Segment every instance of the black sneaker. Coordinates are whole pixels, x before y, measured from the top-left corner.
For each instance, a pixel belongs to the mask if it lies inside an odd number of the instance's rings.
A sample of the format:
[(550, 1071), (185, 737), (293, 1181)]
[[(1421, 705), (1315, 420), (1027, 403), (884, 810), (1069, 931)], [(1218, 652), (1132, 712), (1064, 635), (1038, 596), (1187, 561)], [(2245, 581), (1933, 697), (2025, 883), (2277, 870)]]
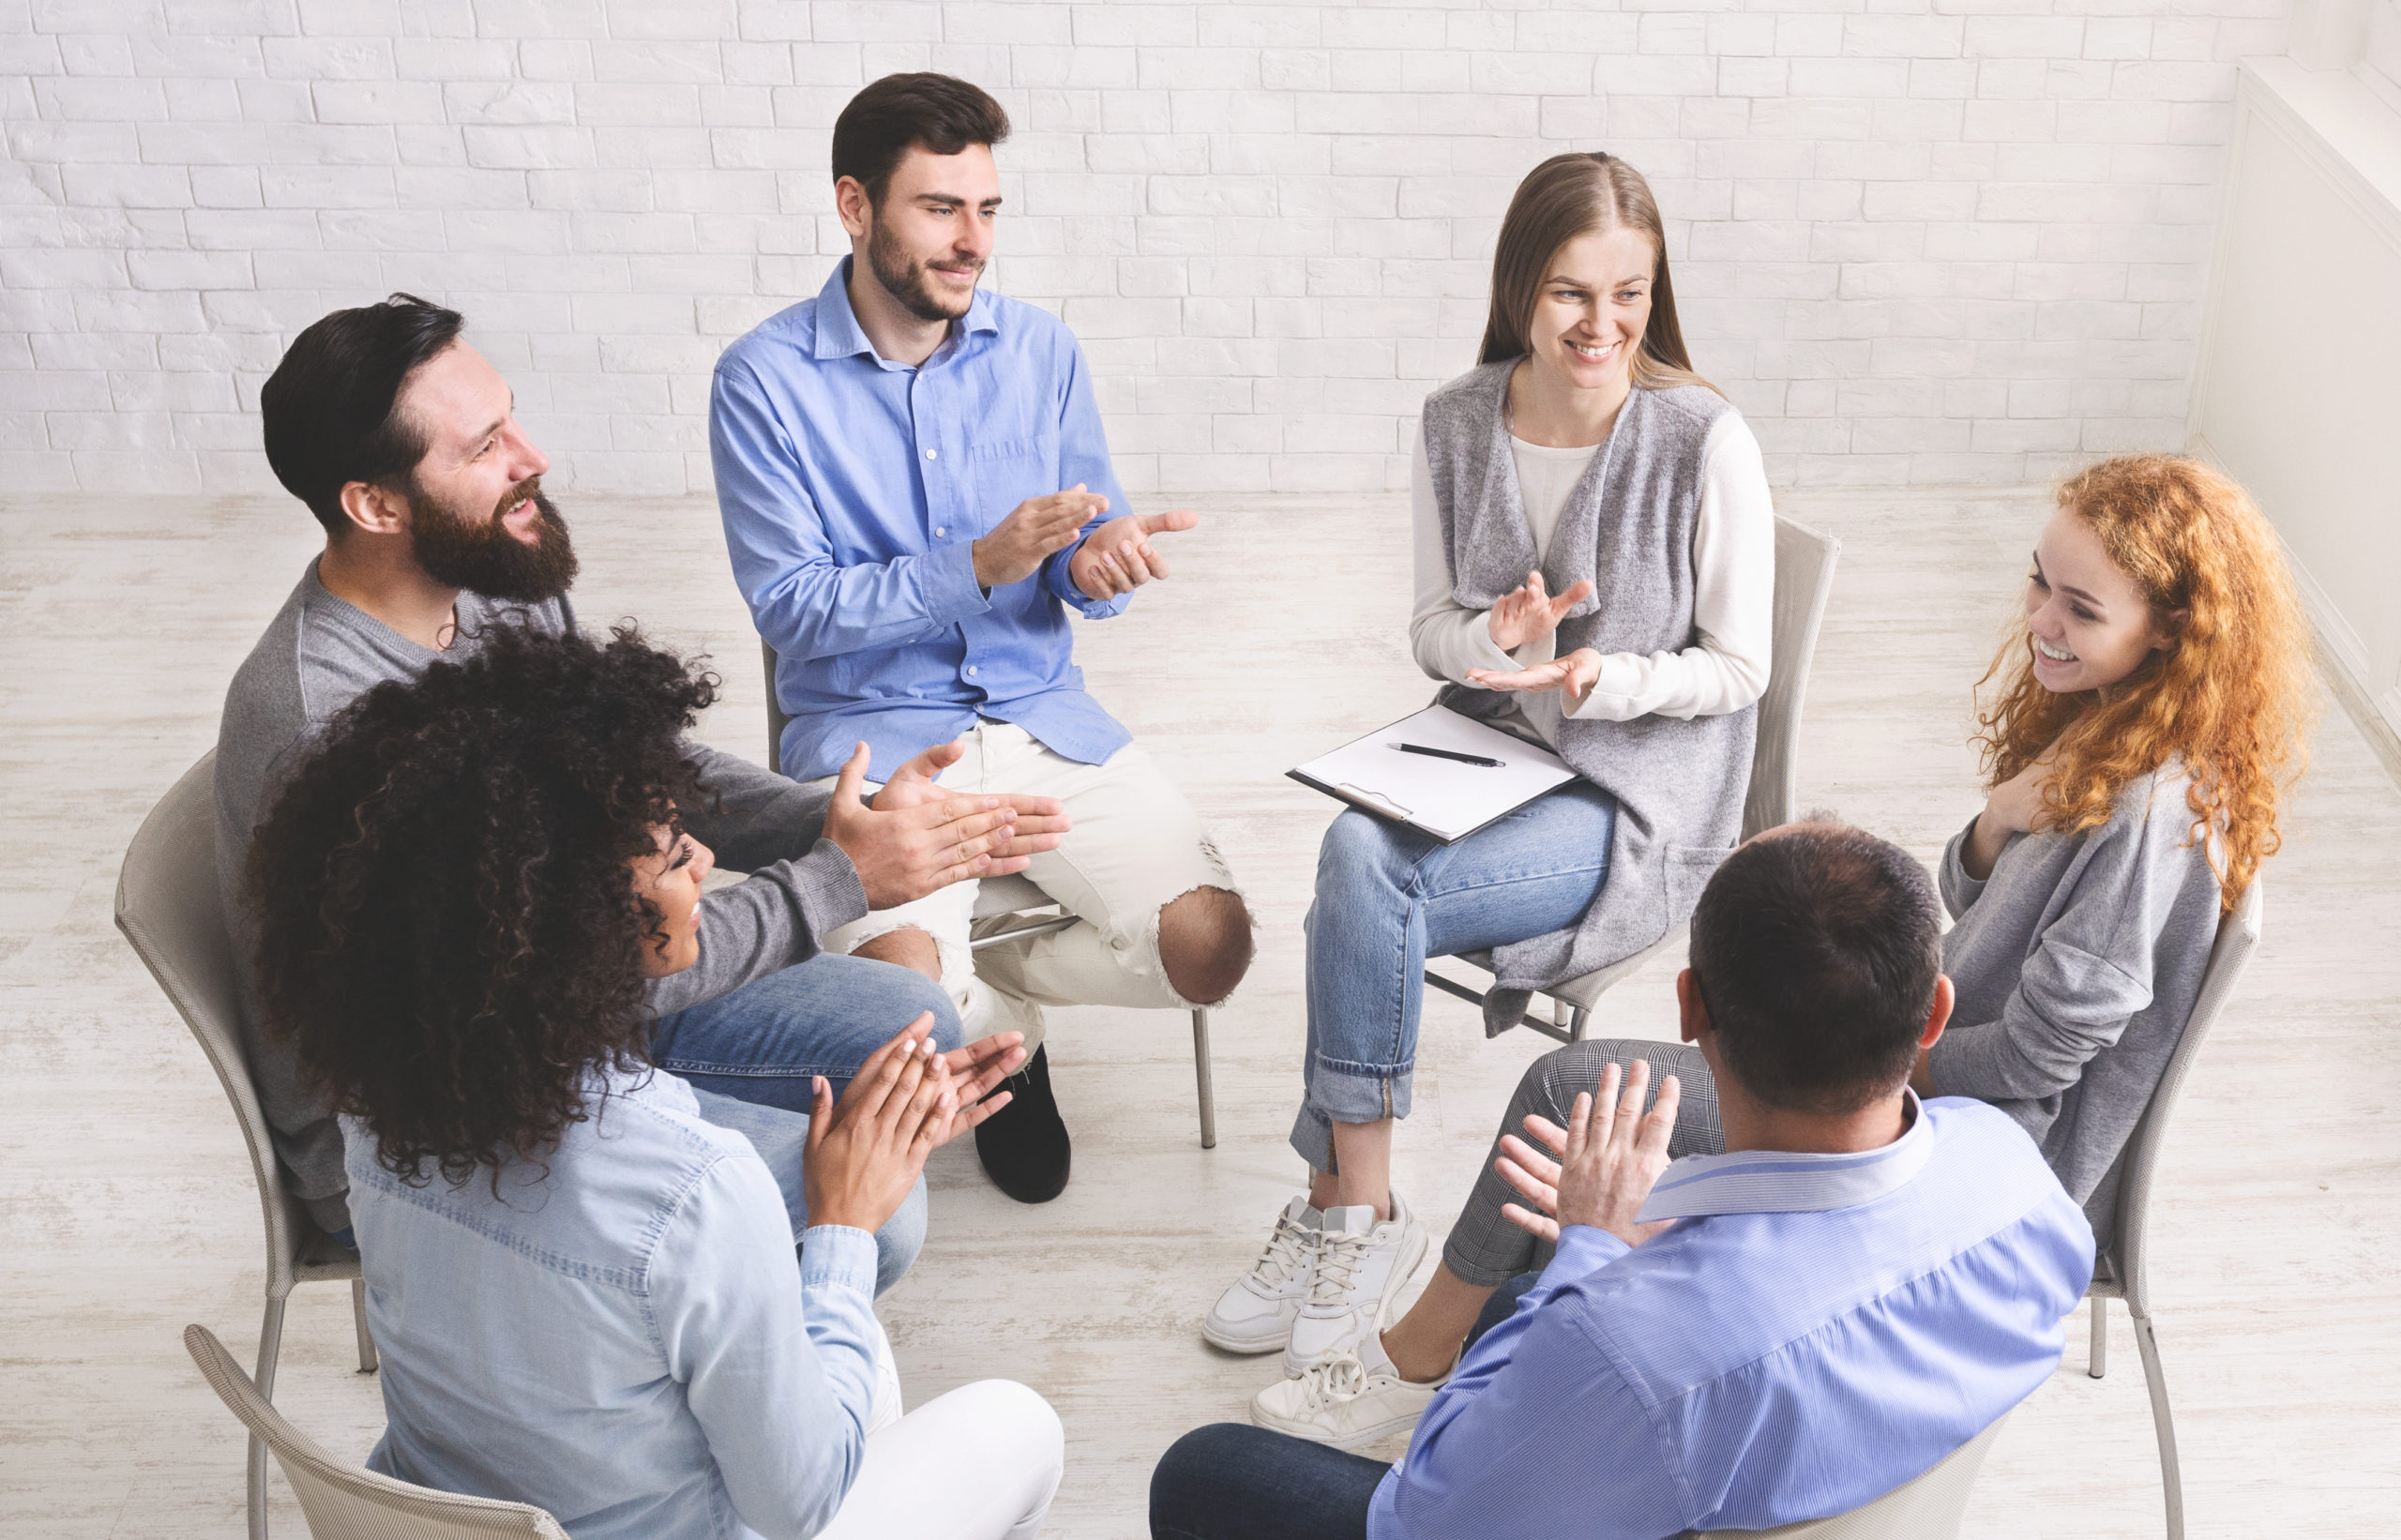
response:
[(1012, 1093), (1010, 1104), (974, 1130), (980, 1161), (997, 1186), (1010, 1198), (1028, 1204), (1046, 1202), (1060, 1195), (1068, 1182), (1072, 1154), (1069, 1135), (1061, 1119), (1050, 1083), (1046, 1045), (1038, 1049), (1021, 1069), (994, 1089)]

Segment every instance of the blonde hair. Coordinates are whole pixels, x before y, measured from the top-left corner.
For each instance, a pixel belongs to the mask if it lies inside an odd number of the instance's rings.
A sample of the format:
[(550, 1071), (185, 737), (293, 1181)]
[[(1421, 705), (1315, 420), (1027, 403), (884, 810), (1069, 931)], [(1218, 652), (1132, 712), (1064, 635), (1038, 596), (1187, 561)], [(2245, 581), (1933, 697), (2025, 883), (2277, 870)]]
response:
[(2044, 688), (2032, 675), (2031, 639), (2021, 631), (2005, 643), (1978, 687), (2001, 679), (2000, 691), (1978, 717), (1987, 787), (1998, 786), (2057, 745), (2052, 769), (2041, 786), (2041, 825), (2072, 834), (2105, 824), (2122, 788), (2177, 757), (2188, 774), (2192, 834), (2220, 879), (2223, 909), (2230, 912), (2281, 840), (2276, 820), (2279, 794), (2300, 772), (2315, 698), (2304, 626), (2275, 535), (2244, 491), (2234, 482), (2188, 457), (2153, 454), (2107, 460), (2061, 484), (2057, 504), (2092, 529), (2112, 563), (2142, 591), (2155, 623), (2173, 639), (2124, 679), (2102, 689), (2061, 695)]
[(1529, 354), (1533, 310), (1548, 265), (1563, 245), (1582, 234), (1620, 228), (1632, 228), (1648, 237), (1655, 256), (1652, 309), (1641, 342), (1631, 364), (1633, 384), (1651, 390), (1689, 384), (1717, 389), (1693, 370), (1676, 311), (1661, 218), (1646, 179), (1626, 162), (1602, 151), (1560, 154), (1544, 161), (1526, 176), (1513, 195), (1496, 244), (1487, 323), (1478, 363), (1489, 364)]

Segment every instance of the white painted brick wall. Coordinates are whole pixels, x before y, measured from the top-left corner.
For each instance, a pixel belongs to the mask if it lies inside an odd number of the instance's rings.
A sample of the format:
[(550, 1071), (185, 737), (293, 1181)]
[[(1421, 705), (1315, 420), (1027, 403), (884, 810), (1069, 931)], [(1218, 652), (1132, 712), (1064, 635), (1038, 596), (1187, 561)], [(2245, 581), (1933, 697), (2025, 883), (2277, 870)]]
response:
[[(1610, 148), (1646, 171), (1661, 197), (1696, 361), (1747, 412), (1780, 484), (2035, 480), (2106, 450), (2180, 445), (2237, 56), (2282, 51), (2290, 0), (1652, 0), (1546, 8), (845, 0), (0, 0), (0, 488), (219, 491), (271, 487), (257, 444), (256, 392), (293, 333), (324, 311), (403, 287), (461, 307), (571, 490), (674, 494), (705, 488), (707, 371), (728, 340), (818, 285), (846, 243), (832, 215), (826, 160), (833, 116), (861, 83), (896, 68), (944, 68), (991, 88), (1019, 125), (1002, 158), (1009, 206), (994, 285), (1062, 314), (1083, 337), (1129, 489), (1312, 491), (1397, 487), (1418, 400), (1472, 360), (1494, 230), (1518, 176), (1557, 149)], [(2401, 58), (2383, 0), (2373, 53)]]

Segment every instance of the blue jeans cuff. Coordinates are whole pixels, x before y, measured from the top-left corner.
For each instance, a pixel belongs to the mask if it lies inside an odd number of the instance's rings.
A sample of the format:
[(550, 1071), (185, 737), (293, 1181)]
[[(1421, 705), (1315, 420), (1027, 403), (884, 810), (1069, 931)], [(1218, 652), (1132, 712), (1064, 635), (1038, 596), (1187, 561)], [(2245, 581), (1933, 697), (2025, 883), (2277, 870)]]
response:
[(1332, 1144), (1333, 1123), (1362, 1124), (1410, 1115), (1414, 1072), (1406, 1068), (1388, 1075), (1357, 1069), (1331, 1067), (1321, 1059), (1312, 1068), (1305, 1096), (1291, 1136), (1291, 1146), (1315, 1170), (1332, 1172), (1336, 1170)]

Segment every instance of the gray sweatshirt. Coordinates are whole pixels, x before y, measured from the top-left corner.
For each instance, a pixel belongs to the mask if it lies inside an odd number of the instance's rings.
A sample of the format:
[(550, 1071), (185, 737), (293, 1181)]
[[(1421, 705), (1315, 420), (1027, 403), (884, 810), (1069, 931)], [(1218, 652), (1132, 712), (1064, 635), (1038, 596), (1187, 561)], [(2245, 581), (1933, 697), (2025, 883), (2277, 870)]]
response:
[[(215, 766), (216, 839), (220, 890), (242, 983), (242, 1041), (287, 1179), (318, 1224), (331, 1232), (348, 1225), (341, 1138), (329, 1101), (303, 1084), (293, 1047), (262, 1032), (251, 969), (257, 928), (240, 899), (251, 832), (270, 810), (273, 793), (340, 710), (377, 683), (415, 678), (432, 662), (470, 657), (490, 626), (515, 621), (556, 636), (577, 629), (568, 600), (521, 607), (462, 592), (456, 604), (460, 637), (445, 653), (425, 648), (325, 589), (314, 560), (234, 677), (226, 696)], [(685, 824), (728, 868), (754, 873), (747, 882), (712, 893), (703, 906), (696, 966), (651, 985), (651, 1004), (662, 1016), (697, 1004), (812, 956), (825, 932), (865, 915), (868, 903), (849, 856), (820, 835), (829, 796), (731, 755), (687, 742), (706, 790), (722, 808), (685, 808)]]
[(1956, 923), (1943, 940), (1944, 965), (1957, 990), (1952, 1024), (1931, 1052), (1930, 1076), (1939, 1094), (1973, 1096), (1998, 1105), (2023, 1125), (2107, 1244), (2119, 1185), (2111, 1174), (2179, 1039), (2197, 995), (2219, 920), (2220, 884), (2203, 851), (2192, 843), (2187, 776), (2172, 763), (2123, 788), (2108, 823), (2077, 835), (2043, 832), (2013, 835), (1984, 883), (1967, 876), (1961, 857), (1973, 823), (1952, 838), (1942, 857), (1940, 887)]

